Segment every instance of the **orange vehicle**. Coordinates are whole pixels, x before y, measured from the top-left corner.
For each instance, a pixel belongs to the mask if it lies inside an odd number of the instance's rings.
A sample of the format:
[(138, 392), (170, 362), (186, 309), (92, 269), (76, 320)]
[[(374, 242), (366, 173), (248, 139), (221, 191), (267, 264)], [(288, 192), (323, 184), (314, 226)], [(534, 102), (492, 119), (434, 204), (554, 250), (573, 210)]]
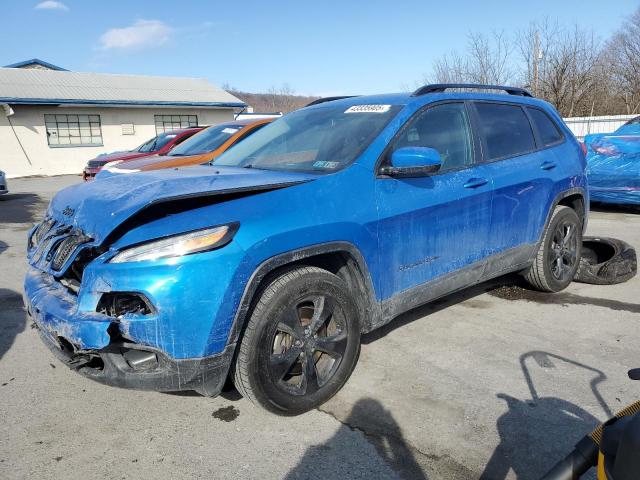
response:
[(246, 138), (273, 120), (272, 118), (254, 120), (250, 119), (233, 121), (207, 127), (171, 150), (168, 154), (160, 156), (153, 156), (125, 162), (113, 162), (106, 165), (96, 178), (104, 177), (117, 173), (132, 173), (136, 172), (203, 164), (212, 161), (232, 146)]

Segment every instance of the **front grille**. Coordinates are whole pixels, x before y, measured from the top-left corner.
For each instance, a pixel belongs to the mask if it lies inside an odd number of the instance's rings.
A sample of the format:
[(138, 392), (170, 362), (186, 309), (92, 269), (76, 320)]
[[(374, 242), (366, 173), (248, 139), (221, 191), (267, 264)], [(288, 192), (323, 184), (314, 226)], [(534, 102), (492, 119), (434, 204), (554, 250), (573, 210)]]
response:
[(60, 271), (80, 245), (89, 242), (91, 239), (80, 233), (75, 233), (58, 242), (52, 249), (48, 256), (51, 256), (51, 266), (53, 270)]
[(36, 229), (33, 234), (31, 238), (31, 248), (38, 246), (45, 237), (51, 230), (55, 226), (56, 222), (54, 219), (47, 219), (40, 224)]

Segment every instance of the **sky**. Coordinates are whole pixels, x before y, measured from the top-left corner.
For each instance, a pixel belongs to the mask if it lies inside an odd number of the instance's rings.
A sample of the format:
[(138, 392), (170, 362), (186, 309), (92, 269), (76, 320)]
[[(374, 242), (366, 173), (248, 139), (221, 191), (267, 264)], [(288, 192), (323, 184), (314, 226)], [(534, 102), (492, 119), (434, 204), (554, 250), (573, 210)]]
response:
[(209, 1), (85, 0), (0, 0), (0, 66), (32, 58), (38, 58), (73, 71), (171, 76), (203, 77), (218, 85), (227, 84), (244, 91), (261, 92), (287, 84), (298, 94), (322, 95), (365, 94), (399, 91), (409, 85), (413, 86), (431, 72), (430, 65), (435, 59), (452, 50), (464, 51), (468, 32), (503, 31), (509, 35), (546, 16), (568, 26), (575, 24), (593, 29), (599, 38), (606, 39), (640, 3), (628, 0), (601, 0), (537, 0), (533, 2), (494, 0), (403, 1), (359, 0), (284, 1), (274, 0)]

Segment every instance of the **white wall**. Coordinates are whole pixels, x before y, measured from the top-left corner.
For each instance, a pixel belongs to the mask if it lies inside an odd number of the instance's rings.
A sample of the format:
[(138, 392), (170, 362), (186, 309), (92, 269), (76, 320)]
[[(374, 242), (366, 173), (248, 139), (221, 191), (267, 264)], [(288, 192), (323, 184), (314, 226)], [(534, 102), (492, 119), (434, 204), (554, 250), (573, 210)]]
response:
[(634, 118), (638, 115), (617, 115), (615, 116), (574, 117), (565, 118), (563, 119), (567, 125), (579, 140), (583, 140), (585, 135), (593, 133), (611, 133), (629, 120)]
[[(0, 108), (0, 169), (6, 172), (9, 177), (39, 175), (80, 174), (87, 161), (102, 153), (131, 149), (156, 135), (154, 120), (154, 115), (159, 114), (173, 115), (182, 114), (197, 115), (199, 125), (211, 125), (233, 120), (233, 109), (133, 108), (101, 107), (89, 108), (13, 105), (14, 114), (8, 119)], [(44, 124), (44, 114), (97, 114), (101, 117), (103, 146), (50, 147), (47, 142), (46, 132)], [(131, 124), (135, 126), (135, 135), (122, 135), (122, 124)], [(15, 129), (15, 134), (9, 123), (10, 119)], [(19, 139), (25, 151), (21, 149)]]

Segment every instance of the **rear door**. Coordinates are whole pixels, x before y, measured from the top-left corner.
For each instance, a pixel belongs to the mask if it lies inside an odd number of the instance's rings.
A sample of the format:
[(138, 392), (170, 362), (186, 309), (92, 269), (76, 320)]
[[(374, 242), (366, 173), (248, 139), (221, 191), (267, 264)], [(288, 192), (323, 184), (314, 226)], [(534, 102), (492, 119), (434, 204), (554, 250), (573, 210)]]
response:
[(483, 161), (492, 180), (494, 191), (489, 245), (495, 256), (496, 264), (490, 265), (490, 269), (501, 270), (526, 261), (532, 253), (543, 227), (554, 187), (554, 176), (559, 175), (558, 160), (551, 151), (545, 149), (540, 145), (526, 109), (523, 105), (509, 103), (474, 101), (475, 123), (483, 145)]
[[(388, 163), (392, 150), (408, 146), (431, 147), (440, 152), (442, 167), (436, 174), (415, 178), (399, 178), (377, 177), (376, 182), (376, 199), (379, 216), (378, 231), (380, 275), (377, 281), (382, 300), (439, 278), (443, 279), (441, 285), (429, 287), (427, 294), (435, 296), (476, 281), (482, 271), (490, 224), (492, 189), (486, 166), (475, 164), (476, 153), (479, 149), (472, 133), (469, 109), (464, 102), (447, 102), (430, 106), (413, 116), (391, 144), (384, 161)], [(426, 298), (421, 295), (412, 295), (409, 301), (419, 303)], [(445, 276), (453, 272), (461, 273), (452, 279)]]

